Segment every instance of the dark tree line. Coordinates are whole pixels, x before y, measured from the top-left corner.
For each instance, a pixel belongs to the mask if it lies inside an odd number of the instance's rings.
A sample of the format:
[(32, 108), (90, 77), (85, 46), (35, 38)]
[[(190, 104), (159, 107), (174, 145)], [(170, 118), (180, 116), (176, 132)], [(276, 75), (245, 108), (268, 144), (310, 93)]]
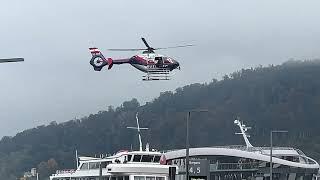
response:
[(120, 107), (114, 108), (110, 106), (105, 110), (80, 119), (72, 120), (59, 124), (55, 122), (24, 131), (13, 137), (3, 137), (0, 143), (0, 179), (15, 179), (33, 167), (38, 167), (41, 177), (47, 177), (57, 169), (74, 168), (75, 164), (74, 154), (76, 149), (82, 155), (96, 155), (112, 153), (122, 149), (138, 148), (136, 132), (126, 129), (127, 126), (135, 126), (135, 113), (139, 110), (141, 126), (149, 127), (151, 129), (143, 133), (143, 142), (150, 142), (152, 148), (161, 150), (183, 148), (185, 140), (185, 122), (188, 110), (203, 108), (208, 109), (209, 113), (192, 113), (190, 121), (191, 125), (191, 146), (205, 146), (239, 144), (244, 144), (242, 138), (233, 134), (239, 129), (232, 123), (237, 116), (254, 128), (250, 131), (252, 144), (258, 146), (268, 146), (270, 129), (285, 129), (290, 132), (286, 135), (280, 135), (274, 140), (276, 145), (299, 147), (308, 155), (320, 161), (320, 111), (320, 61), (313, 61), (290, 61), (278, 66), (260, 67), (248, 69), (243, 69), (225, 76), (221, 81), (214, 79), (209, 83), (188, 85), (177, 89), (173, 92), (163, 92), (151, 102), (142, 105), (135, 99), (123, 103)]

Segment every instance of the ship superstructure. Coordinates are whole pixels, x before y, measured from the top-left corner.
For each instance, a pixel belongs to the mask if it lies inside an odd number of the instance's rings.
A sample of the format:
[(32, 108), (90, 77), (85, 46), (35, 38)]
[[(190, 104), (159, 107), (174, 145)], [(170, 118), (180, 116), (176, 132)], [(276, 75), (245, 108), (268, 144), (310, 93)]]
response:
[[(240, 120), (235, 120), (234, 122), (240, 129), (240, 133), (235, 133), (242, 135), (247, 146), (235, 145), (237, 146), (221, 146), (209, 147), (191, 148), (189, 152), (191, 159), (205, 159), (208, 163), (208, 174), (201, 179), (220, 180), (224, 179), (229, 180), (255, 179), (260, 180), (266, 180), (270, 179), (270, 157), (271, 147), (254, 147), (250, 142), (246, 131), (251, 128), (245, 126)], [(290, 147), (272, 147), (272, 158), (273, 180), (293, 180), (316, 179), (316, 175), (319, 169), (319, 164), (313, 159), (305, 155), (301, 150)], [(185, 163), (186, 149), (181, 149), (179, 150), (170, 151), (164, 154), (168, 164), (174, 164), (179, 166), (179, 170), (182, 177), (185, 172)]]
[(148, 129), (146, 128), (141, 128), (139, 124), (138, 113), (136, 115), (137, 127), (127, 127), (138, 131), (139, 143), (139, 151), (128, 151), (126, 150), (118, 152), (114, 155), (102, 158), (86, 157), (79, 157), (79, 164), (76, 170), (61, 170), (50, 176), (50, 180), (91, 180), (95, 180), (100, 177), (104, 180), (167, 180), (168, 178), (170, 165), (166, 165), (160, 164), (162, 153), (154, 150), (149, 150), (149, 144), (147, 144), (145, 150), (143, 150), (142, 142), (140, 133), (142, 129)]

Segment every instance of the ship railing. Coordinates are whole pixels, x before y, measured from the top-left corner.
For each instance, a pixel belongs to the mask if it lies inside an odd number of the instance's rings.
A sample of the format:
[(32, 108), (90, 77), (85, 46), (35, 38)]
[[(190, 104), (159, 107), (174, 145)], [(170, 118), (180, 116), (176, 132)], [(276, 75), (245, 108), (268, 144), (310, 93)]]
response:
[(259, 163), (218, 163), (214, 164), (211, 164), (210, 167), (211, 170), (244, 170), (242, 171), (249, 170), (257, 170), (259, 167)]
[(299, 149), (295, 149), (298, 153), (299, 155), (307, 157), (306, 156), (300, 149)]
[(61, 174), (70, 174), (75, 172), (77, 170), (73, 169), (65, 169), (63, 170), (58, 170), (56, 171), (56, 175)]
[[(270, 147), (248, 147), (240, 145), (231, 145), (229, 146), (212, 146), (212, 148), (220, 148), (235, 149), (239, 150), (252, 152), (257, 151), (263, 152), (261, 151), (266, 150), (270, 150)], [(291, 147), (273, 147), (273, 150), (297, 150)]]
[[(232, 149), (236, 149), (243, 150), (241, 149), (245, 150), (246, 147), (241, 145), (231, 145), (227, 146), (211, 146), (207, 148), (225, 148)], [(169, 150), (165, 150), (159, 152), (164, 153), (180, 150), (183, 150), (181, 149), (171, 149)]]
[[(245, 146), (239, 145), (230, 145), (228, 146), (212, 146), (209, 148), (216, 148), (231, 149), (235, 149), (243, 151), (251, 152), (255, 152), (258, 151), (262, 154), (266, 153), (262, 151), (269, 150), (270, 150), (270, 147), (249, 147), (249, 148)], [(305, 164), (316, 164), (316, 161), (309, 157), (308, 157), (299, 149), (294, 148), (290, 147), (274, 147), (271, 149), (276, 150), (293, 150), (297, 152), (299, 156), (306, 160)], [(164, 153), (177, 150), (179, 149), (176, 149), (172, 150), (162, 151), (162, 153)]]
[[(241, 145), (231, 145), (227, 146), (212, 146), (208, 148), (218, 148), (231, 149), (235, 149), (239, 150), (252, 152), (255, 151), (270, 150), (270, 147), (249, 147), (249, 148), (245, 146)], [(291, 147), (273, 147), (273, 150), (297, 150)], [(161, 152), (164, 153), (173, 151), (178, 150), (182, 150), (180, 149), (174, 149), (172, 150), (166, 150)]]

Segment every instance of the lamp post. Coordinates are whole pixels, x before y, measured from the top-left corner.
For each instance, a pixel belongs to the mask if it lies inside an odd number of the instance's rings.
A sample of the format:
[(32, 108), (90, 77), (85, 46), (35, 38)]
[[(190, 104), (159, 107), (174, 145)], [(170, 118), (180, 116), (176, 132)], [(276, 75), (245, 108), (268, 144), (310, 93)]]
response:
[(286, 133), (289, 131), (281, 130), (273, 130), (271, 131), (270, 132), (270, 180), (272, 180), (273, 175), (272, 170), (273, 170), (272, 157), (272, 150), (273, 146), (272, 137), (273, 133)]
[(188, 115), (186, 121), (186, 180), (189, 180), (189, 121), (191, 114), (191, 112), (208, 112), (208, 110), (206, 109), (200, 109), (198, 110), (194, 110), (188, 111)]

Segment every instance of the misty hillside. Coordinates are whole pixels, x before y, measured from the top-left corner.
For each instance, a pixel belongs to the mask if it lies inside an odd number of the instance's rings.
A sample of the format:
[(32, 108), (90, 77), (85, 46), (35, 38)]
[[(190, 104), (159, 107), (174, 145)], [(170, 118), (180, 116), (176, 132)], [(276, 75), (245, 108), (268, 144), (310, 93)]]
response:
[(220, 81), (213, 79), (211, 83), (189, 85), (179, 88), (174, 92), (164, 92), (151, 102), (142, 105), (135, 99), (125, 102), (119, 107), (114, 108), (110, 106), (105, 110), (81, 119), (74, 120), (59, 124), (53, 122), (46, 126), (41, 126), (21, 132), (13, 137), (3, 137), (0, 143), (0, 178), (14, 179), (33, 167), (37, 167), (42, 178), (58, 169), (75, 167), (74, 153), (77, 148), (80, 155), (98, 155), (102, 153), (113, 153), (122, 149), (138, 148), (136, 132), (125, 127), (129, 126), (135, 126), (135, 114), (138, 110), (141, 126), (151, 128), (143, 133), (143, 142), (150, 142), (151, 147), (162, 150), (166, 149), (183, 148), (185, 141), (185, 120), (189, 109), (208, 109), (209, 113), (192, 113), (190, 122), (191, 139), (190, 137), (191, 146), (205, 146), (239, 144), (244, 144), (242, 138), (234, 134), (239, 129), (232, 123), (237, 116), (253, 129), (250, 131), (252, 144), (258, 146), (268, 146), (270, 130), (289, 130), (287, 135), (279, 135), (274, 141), (275, 145), (298, 147), (312, 157), (320, 162), (320, 79), (320, 61), (290, 61), (278, 66), (260, 67), (248, 69), (243, 69), (226, 76)]

